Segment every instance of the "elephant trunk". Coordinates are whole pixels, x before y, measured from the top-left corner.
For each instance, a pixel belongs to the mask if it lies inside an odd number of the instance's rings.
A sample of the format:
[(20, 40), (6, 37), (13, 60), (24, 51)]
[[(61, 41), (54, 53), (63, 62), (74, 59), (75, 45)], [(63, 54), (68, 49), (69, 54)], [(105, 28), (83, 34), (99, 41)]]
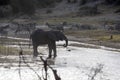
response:
[(66, 43), (65, 45), (64, 43), (64, 47), (67, 47), (68, 45), (68, 39), (65, 39)]

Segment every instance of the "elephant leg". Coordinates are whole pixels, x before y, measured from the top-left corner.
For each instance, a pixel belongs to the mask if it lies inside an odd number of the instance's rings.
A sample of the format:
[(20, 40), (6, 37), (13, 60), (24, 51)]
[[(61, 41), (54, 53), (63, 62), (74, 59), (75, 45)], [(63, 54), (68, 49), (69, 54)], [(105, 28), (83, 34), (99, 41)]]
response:
[(33, 48), (34, 51), (33, 56), (36, 57), (38, 56), (37, 46), (38, 47), (37, 45), (34, 45)]
[(54, 53), (54, 58), (57, 56), (56, 51), (56, 44), (57, 43), (53, 42), (52, 47), (52, 49)]
[(52, 48), (51, 44), (48, 44), (49, 52), (48, 58), (51, 58), (52, 56)]

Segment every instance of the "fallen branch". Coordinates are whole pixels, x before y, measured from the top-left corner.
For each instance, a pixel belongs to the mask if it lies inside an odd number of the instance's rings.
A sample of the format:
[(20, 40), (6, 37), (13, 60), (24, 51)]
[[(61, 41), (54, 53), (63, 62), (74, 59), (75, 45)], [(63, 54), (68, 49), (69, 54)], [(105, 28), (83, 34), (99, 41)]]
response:
[(47, 60), (48, 59), (44, 60), (41, 55), (40, 58), (44, 64), (44, 68), (46, 77), (44, 80), (47, 80), (47, 74), (48, 76), (47, 71), (47, 67), (49, 67), (52, 71), (54, 75), (55, 80), (60, 80), (62, 79), (58, 76), (57, 72), (58, 71), (54, 69), (49, 65), (47, 64)]

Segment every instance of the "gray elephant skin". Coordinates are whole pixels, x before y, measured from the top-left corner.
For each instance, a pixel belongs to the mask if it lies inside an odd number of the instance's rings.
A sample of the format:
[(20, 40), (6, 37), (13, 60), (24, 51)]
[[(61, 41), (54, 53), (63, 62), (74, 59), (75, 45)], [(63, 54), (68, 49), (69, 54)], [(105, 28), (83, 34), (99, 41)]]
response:
[(49, 53), (48, 58), (51, 58), (52, 56), (52, 51), (54, 52), (54, 56), (53, 54), (54, 58), (57, 56), (56, 52), (57, 54), (56, 49), (56, 41), (61, 41), (65, 40), (66, 44), (62, 45), (65, 47), (69, 46), (68, 45), (68, 39), (67, 38), (62, 32), (58, 31), (45, 31), (41, 29), (38, 29), (36, 30), (30, 35), (30, 39), (32, 40), (33, 50), (33, 57), (37, 57), (38, 55), (38, 51), (37, 50), (38, 46), (42, 45), (47, 44), (49, 49)]

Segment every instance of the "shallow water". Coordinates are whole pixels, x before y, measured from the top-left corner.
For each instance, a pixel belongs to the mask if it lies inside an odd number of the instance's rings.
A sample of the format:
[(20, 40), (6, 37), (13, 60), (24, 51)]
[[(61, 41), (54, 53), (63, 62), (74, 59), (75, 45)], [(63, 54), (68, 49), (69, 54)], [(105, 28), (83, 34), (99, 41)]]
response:
[[(120, 52), (112, 51), (111, 52), (110, 48), (103, 47), (98, 49), (90, 48), (78, 47), (68, 46), (68, 48), (64, 48), (60, 46), (61, 47), (57, 47), (57, 49), (58, 55), (56, 59), (52, 59), (49, 61), (51, 61), (50, 63), (53, 68), (57, 69), (58, 73), (62, 80), (91, 80), (91, 78), (94, 74), (94, 72), (102, 66), (102, 68), (100, 72), (98, 72), (94, 78), (96, 79), (94, 80), (120, 80)], [(4, 63), (3, 66), (0, 67), (0, 80), (19, 80), (19, 71), (18, 62), (12, 63), (12, 62), (10, 63)], [(26, 68), (25, 64), (21, 64), (23, 65), (21, 68), (21, 74), (22, 80), (38, 80), (38, 78), (33, 71), (31, 71), (27, 66)], [(30, 63), (28, 64), (41, 76), (42, 74), (41, 69), (43, 66), (41, 65), (42, 63), (38, 61), (34, 63), (31, 55), (26, 55), (26, 61)], [(44, 53), (43, 57), (46, 58), (48, 54), (47, 54), (48, 52), (46, 47), (40, 47), (39, 50), (40, 52)], [(6, 58), (12, 59), (18, 61), (19, 61), (19, 57), (17, 56), (11, 56), (13, 55), (9, 56)], [(53, 74), (50, 69), (48, 72), (49, 74), (49, 79), (47, 80), (54, 80), (53, 78)], [(73, 43), (77, 44), (81, 44), (82, 43), (74, 42), (70, 42), (70, 44), (74, 44)], [(64, 42), (60, 42), (56, 44), (58, 44), (62, 45), (63, 43)], [(1, 56), (1, 58), (4, 58), (6, 56)], [(39, 56), (37, 59), (39, 60)], [(8, 66), (10, 67), (5, 67)]]

